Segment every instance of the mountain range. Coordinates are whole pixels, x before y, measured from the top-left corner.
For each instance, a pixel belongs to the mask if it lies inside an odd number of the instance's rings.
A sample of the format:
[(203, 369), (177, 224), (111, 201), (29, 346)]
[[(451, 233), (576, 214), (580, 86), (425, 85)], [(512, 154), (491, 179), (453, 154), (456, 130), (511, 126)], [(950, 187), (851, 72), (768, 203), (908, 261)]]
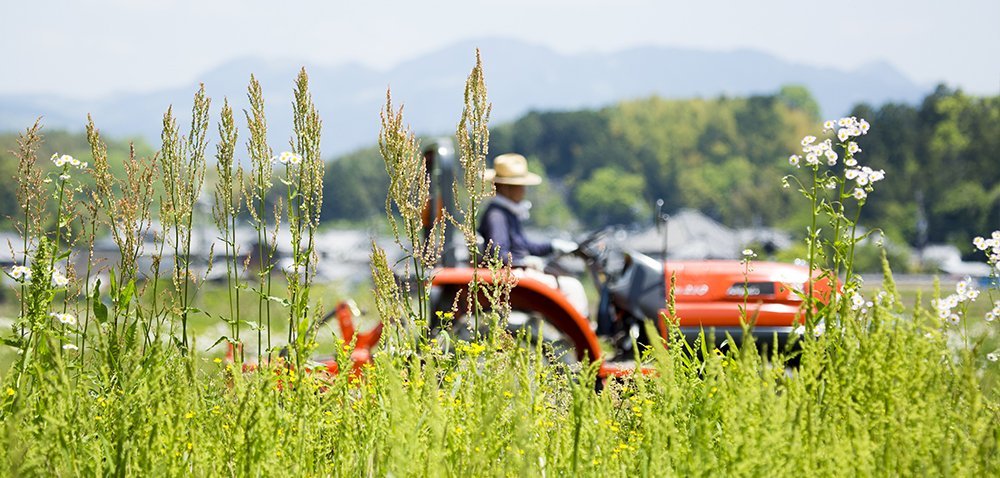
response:
[[(405, 105), (404, 118), (418, 134), (453, 134), (462, 106), (465, 79), (475, 62), (475, 48), (481, 49), (489, 97), (493, 105), (491, 125), (510, 121), (531, 110), (570, 110), (601, 107), (623, 100), (656, 95), (667, 98), (734, 96), (775, 93), (783, 84), (805, 85), (820, 105), (823, 116), (840, 116), (860, 102), (878, 105), (888, 102), (917, 103), (931, 88), (916, 84), (887, 63), (873, 63), (851, 71), (817, 67), (791, 62), (755, 50), (711, 51), (662, 47), (642, 47), (603, 53), (562, 54), (545, 47), (508, 39), (493, 38), (457, 43), (381, 71), (354, 63), (331, 66), (304, 64), (310, 77), (310, 89), (323, 121), (323, 151), (328, 156), (375, 144), (387, 88), (391, 88), (394, 107)], [(83, 130), (89, 112), (104, 135), (115, 137), (137, 137), (158, 146), (163, 113), (172, 104), (183, 130), (197, 84), (145, 93), (122, 93), (91, 101), (40, 95), (0, 95), (0, 130), (23, 130), (41, 115), (47, 128)], [(246, 89), (251, 73), (261, 82), (265, 97), (271, 143), (276, 151), (284, 150), (292, 131), (292, 103), (294, 79), (303, 62), (245, 58), (231, 61), (204, 73), (199, 79), (212, 99), (215, 114), (225, 96), (238, 112), (247, 107)]]

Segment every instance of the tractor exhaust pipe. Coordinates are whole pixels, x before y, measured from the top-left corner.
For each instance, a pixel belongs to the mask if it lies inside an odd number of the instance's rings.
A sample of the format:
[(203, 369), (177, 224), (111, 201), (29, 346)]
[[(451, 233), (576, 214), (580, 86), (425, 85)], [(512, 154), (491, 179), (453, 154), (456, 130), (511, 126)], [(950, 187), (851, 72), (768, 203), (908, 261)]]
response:
[(662, 234), (663, 242), (662, 240), (661, 260), (665, 263), (667, 259), (668, 243), (668, 222), (670, 218), (670, 214), (664, 214), (662, 210), (664, 203), (663, 198), (656, 200), (656, 216), (655, 220), (658, 233)]

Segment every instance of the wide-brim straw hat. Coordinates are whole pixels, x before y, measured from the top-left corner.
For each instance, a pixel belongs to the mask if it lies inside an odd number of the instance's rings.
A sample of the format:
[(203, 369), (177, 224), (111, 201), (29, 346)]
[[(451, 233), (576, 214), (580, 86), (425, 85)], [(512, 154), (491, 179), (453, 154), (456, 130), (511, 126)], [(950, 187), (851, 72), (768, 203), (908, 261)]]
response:
[(537, 185), (542, 182), (542, 178), (538, 175), (528, 171), (526, 158), (519, 154), (513, 153), (509, 153), (498, 156), (494, 159), (494, 168), (489, 168), (485, 170), (484, 178), (488, 181), (492, 181), (496, 184), (521, 185)]

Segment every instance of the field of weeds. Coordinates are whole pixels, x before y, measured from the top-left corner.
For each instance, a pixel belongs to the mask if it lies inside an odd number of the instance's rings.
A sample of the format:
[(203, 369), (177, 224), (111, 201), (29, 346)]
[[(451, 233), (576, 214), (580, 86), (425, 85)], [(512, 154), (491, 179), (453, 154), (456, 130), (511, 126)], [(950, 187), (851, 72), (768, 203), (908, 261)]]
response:
[[(251, 79), (247, 132), (238, 132), (229, 105), (222, 107), (215, 150), (214, 214), (220, 237), (228, 237), (243, 220), (258, 230), (257, 264), (269, 264), (278, 226), (291, 231), (291, 262), (282, 270), (238, 262), (236, 251), (217, 251), (216, 266), (227, 270), (224, 305), (203, 309), (190, 249), (194, 204), (202, 194), (210, 126), (209, 99), (199, 90), (188, 134), (181, 135), (173, 111), (164, 116), (163, 144), (156, 158), (108, 158), (96, 126), (89, 125), (92, 158), (52, 157), (56, 171), (45, 175), (34, 153), (43, 138), (37, 125), (22, 136), (18, 181), (24, 256), (8, 271), (18, 298), (17, 319), (3, 336), (13, 361), (2, 377), (0, 467), (6, 475), (77, 476), (812, 476), (998, 476), (1000, 468), (996, 318), (1000, 313), (1000, 289), (980, 290), (966, 282), (905, 307), (888, 271), (881, 286), (861, 285), (851, 267), (859, 211), (885, 173), (861, 166), (860, 144), (869, 126), (863, 119), (846, 118), (823, 125), (829, 140), (806, 136), (801, 154), (791, 155), (787, 184), (797, 187), (814, 207), (808, 238), (810, 268), (831, 271), (843, 285), (827, 305), (809, 300), (797, 352), (763, 358), (750, 343), (721, 352), (691, 350), (675, 330), (641, 357), (656, 372), (609, 380), (597, 391), (597, 364), (568, 368), (550, 357), (552, 351), (506, 333), (505, 284), (477, 284), (491, 303), (469, 305), (490, 330), (445, 348), (429, 332), (428, 287), (445, 229), (461, 230), (476, 258), (474, 223), (479, 204), (492, 193), (483, 176), (488, 149), (489, 104), (478, 58), (465, 89), (465, 109), (457, 128), (461, 217), (443, 218), (425, 235), (419, 224), (429, 190), (418, 144), (387, 96), (379, 143), (391, 181), (386, 210), (411, 279), (409, 288), (396, 281), (385, 251), (373, 245), (373, 303), (387, 330), (374, 358), (359, 374), (318, 372), (313, 362), (319, 321), (325, 314), (314, 283), (313, 240), (322, 203), (318, 120), (304, 71), (295, 82), (295, 132), (290, 151), (275, 154), (268, 145), (260, 86)], [(93, 280), (104, 266), (70, 267), (72, 256), (90, 252), (96, 235), (111, 232), (122, 258), (107, 271), (108, 285)], [(215, 345), (237, 350), (234, 363), (195, 337), (208, 321), (222, 324)], [(995, 268), (1000, 258), (999, 232), (975, 242)], [(991, 302), (984, 317), (968, 317), (969, 304)], [(339, 364), (348, 364), (351, 342), (336, 345)], [(126, 178), (109, 174), (110, 161), (125, 161)], [(241, 141), (246, 145), (247, 169), (236, 159)], [(153, 220), (163, 231), (146, 242)], [(504, 267), (494, 258), (485, 258), (494, 273)], [(139, 256), (152, 256), (152, 265), (140, 264)], [(241, 361), (259, 364), (244, 372)]]

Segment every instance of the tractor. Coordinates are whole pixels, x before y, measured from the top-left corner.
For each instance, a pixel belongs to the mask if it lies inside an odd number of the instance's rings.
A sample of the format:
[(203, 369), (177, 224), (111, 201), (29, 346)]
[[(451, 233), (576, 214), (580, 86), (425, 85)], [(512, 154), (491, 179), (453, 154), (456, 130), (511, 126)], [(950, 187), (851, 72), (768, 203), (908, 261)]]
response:
[[(707, 342), (723, 348), (732, 340), (741, 345), (745, 333), (751, 333), (759, 346), (783, 347), (794, 336), (796, 326), (803, 322), (803, 303), (809, 288), (820, 303), (827, 299), (831, 290), (830, 279), (813, 277), (811, 288), (809, 269), (802, 266), (771, 262), (754, 262), (751, 269), (740, 260), (662, 261), (628, 249), (614, 247), (607, 230), (600, 230), (582, 239), (573, 255), (583, 260), (598, 291), (600, 300), (593, 321), (578, 312), (557, 289), (530, 277), (522, 277), (511, 290), (509, 298), (511, 311), (507, 327), (513, 332), (526, 328), (529, 336), (539, 336), (567, 362), (600, 361), (600, 378), (631, 373), (636, 369), (634, 345), (647, 346), (655, 342), (643, 324), (650, 322), (659, 335), (666, 337), (669, 324), (674, 324), (690, 343), (703, 333)], [(493, 282), (489, 269), (460, 266), (461, 250), (447, 234), (440, 266), (432, 278), (432, 319), (458, 305), (454, 320), (451, 324), (431, 323), (432, 330), (448, 326), (461, 338), (462, 329), (472, 327), (465, 307), (469, 286), (475, 275), (483, 284)], [(440, 139), (423, 150), (432, 184), (431, 204), (424, 211), (425, 224), (431, 224), (452, 202), (452, 184), (456, 168), (455, 152), (449, 139)], [(367, 332), (355, 334), (352, 319), (352, 308), (342, 304), (329, 316), (336, 318), (345, 340), (357, 339), (352, 358), (355, 370), (369, 359), (381, 333), (381, 325)], [(673, 292), (673, 308), (667, 307), (671, 287)], [(603, 350), (601, 343), (610, 344), (612, 351)], [(330, 362), (327, 366), (334, 371), (337, 364)]]

